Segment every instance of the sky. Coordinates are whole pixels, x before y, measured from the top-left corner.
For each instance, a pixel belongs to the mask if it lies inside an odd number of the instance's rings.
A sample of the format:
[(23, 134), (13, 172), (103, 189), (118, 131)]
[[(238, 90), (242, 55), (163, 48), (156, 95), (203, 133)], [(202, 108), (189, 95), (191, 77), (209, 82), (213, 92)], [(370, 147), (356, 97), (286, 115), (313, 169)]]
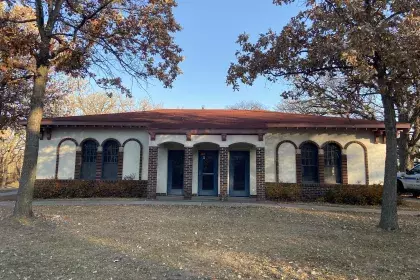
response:
[(299, 4), (284, 6), (276, 6), (269, 0), (178, 0), (178, 7), (174, 10), (175, 18), (181, 25), (183, 30), (175, 34), (175, 41), (183, 50), (184, 61), (180, 66), (183, 72), (173, 84), (173, 88), (167, 89), (160, 85), (158, 81), (151, 81), (142, 88), (133, 84), (132, 90), (134, 96), (139, 98), (150, 97), (153, 102), (161, 104), (166, 108), (199, 108), (203, 106), (208, 109), (213, 108), (223, 108), (241, 101), (257, 101), (265, 105), (269, 108), (273, 108), (280, 100), (280, 93), (286, 88), (286, 84), (279, 83), (274, 85), (261, 78), (251, 87), (242, 85), (239, 91), (233, 91), (232, 87), (226, 85), (227, 71), (231, 62), (235, 62), (235, 51), (240, 47), (236, 43), (238, 35), (245, 32), (251, 35), (254, 42), (258, 34), (265, 33), (270, 28), (279, 31), (299, 10)]

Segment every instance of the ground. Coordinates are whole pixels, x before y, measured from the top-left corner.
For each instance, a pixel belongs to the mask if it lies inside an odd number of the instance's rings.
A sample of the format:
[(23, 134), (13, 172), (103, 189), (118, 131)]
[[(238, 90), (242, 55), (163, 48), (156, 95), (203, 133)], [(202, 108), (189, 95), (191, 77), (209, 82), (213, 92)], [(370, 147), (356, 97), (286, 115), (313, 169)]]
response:
[(109, 206), (36, 206), (34, 210), (37, 214), (36, 220), (23, 225), (11, 219), (12, 207), (0, 207), (0, 279), (420, 279), (420, 273), (420, 217), (411, 215), (400, 215), (401, 230), (394, 232), (384, 232), (376, 227), (379, 215), (371, 213), (341, 213), (296, 209), (285, 209), (270, 207), (240, 207), (145, 205), (125, 206)]

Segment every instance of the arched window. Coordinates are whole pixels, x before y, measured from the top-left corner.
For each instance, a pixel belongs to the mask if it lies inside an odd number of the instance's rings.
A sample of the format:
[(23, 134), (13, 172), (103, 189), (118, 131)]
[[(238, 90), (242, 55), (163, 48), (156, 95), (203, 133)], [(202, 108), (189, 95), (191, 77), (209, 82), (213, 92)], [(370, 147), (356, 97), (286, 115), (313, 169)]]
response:
[(325, 164), (324, 169), (325, 183), (330, 184), (338, 184), (342, 183), (341, 174), (342, 174), (341, 167), (341, 151), (340, 147), (336, 144), (332, 143), (330, 143), (324, 146), (324, 154)]
[(301, 146), (301, 151), (302, 173), (302, 182), (305, 183), (317, 183), (319, 182), (318, 171), (318, 147), (315, 145), (311, 143), (305, 143), (305, 144)]
[(118, 159), (119, 143), (114, 140), (108, 140), (103, 146), (103, 153), (102, 160), (103, 158), (102, 169), (102, 178), (106, 180), (117, 180), (118, 176)]
[(82, 154), (81, 173), (80, 175), (81, 179), (94, 180), (96, 176), (96, 160), (98, 145), (95, 141), (91, 140), (88, 140), (83, 143), (82, 148)]

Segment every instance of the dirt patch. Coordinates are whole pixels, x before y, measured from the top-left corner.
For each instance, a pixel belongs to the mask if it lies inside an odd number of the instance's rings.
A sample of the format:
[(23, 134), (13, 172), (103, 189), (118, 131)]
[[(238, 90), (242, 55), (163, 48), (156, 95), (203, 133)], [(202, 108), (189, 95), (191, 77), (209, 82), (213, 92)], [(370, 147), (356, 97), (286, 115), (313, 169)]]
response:
[(0, 208), (0, 279), (83, 279), (420, 279), (420, 241), (418, 233), (420, 228), (420, 217), (400, 216), (401, 230), (393, 233), (384, 232), (376, 228), (379, 215), (360, 213), (338, 213), (306, 210), (247, 207), (154, 206), (72, 206), (36, 207), (35, 211), (40, 217), (30, 224), (21, 225), (7, 217), (12, 213), (10, 208)]

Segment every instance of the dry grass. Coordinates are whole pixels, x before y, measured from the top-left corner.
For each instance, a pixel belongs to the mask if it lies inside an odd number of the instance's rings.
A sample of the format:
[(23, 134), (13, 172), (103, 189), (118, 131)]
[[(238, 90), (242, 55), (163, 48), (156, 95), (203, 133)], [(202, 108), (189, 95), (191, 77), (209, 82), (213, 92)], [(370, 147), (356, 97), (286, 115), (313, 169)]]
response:
[(393, 233), (384, 232), (376, 228), (378, 216), (373, 214), (338, 213), (304, 210), (243, 207), (147, 206), (131, 206), (45, 207), (34, 208), (40, 217), (30, 224), (21, 225), (7, 217), (11, 214), (11, 208), (0, 208), (0, 279), (72, 279), (295, 279), (420, 279), (420, 273), (420, 217), (400, 216), (401, 230)]

